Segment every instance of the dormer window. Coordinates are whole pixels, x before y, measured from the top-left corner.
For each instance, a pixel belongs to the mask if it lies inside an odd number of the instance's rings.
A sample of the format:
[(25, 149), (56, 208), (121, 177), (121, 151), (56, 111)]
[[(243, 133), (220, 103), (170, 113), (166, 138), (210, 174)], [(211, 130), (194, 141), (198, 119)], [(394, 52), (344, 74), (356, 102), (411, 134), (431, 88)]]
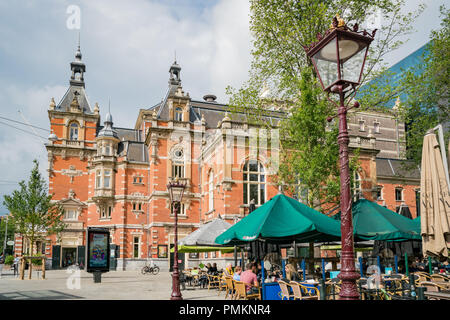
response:
[(178, 107), (175, 108), (174, 119), (176, 121), (183, 121), (183, 113), (182, 108)]
[(380, 123), (378, 122), (374, 122), (374, 132), (376, 133), (380, 133)]
[(359, 120), (359, 131), (365, 131), (365, 121), (363, 120)]
[(77, 123), (74, 122), (70, 124), (69, 131), (69, 139), (72, 140), (78, 140), (78, 134), (79, 128)]

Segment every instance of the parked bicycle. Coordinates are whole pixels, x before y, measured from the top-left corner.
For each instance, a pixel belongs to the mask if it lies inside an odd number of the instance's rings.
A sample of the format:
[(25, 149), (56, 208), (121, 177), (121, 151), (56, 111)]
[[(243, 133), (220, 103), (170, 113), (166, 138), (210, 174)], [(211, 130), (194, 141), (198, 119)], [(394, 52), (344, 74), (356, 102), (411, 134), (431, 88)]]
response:
[(158, 266), (150, 266), (146, 265), (141, 269), (141, 273), (145, 275), (145, 274), (150, 273), (154, 275), (157, 275), (159, 273), (160, 269)]

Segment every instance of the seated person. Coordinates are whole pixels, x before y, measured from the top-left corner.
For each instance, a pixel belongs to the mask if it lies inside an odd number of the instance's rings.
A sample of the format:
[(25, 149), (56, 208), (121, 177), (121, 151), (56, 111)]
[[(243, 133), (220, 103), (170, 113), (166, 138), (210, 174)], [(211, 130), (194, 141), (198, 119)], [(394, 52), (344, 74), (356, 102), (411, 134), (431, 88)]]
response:
[(232, 265), (231, 263), (227, 263), (226, 267), (223, 272), (223, 275), (226, 276), (233, 276), (233, 272)]
[(242, 272), (240, 277), (240, 281), (244, 282), (246, 286), (247, 295), (248, 294), (260, 293), (259, 292), (259, 285), (257, 280), (256, 271), (256, 265), (250, 262), (246, 265), (246, 271)]
[(240, 278), (240, 276), (242, 272), (242, 268), (240, 266), (236, 266), (235, 269), (233, 277), (233, 279), (237, 281), (241, 281)]
[[(257, 269), (256, 268), (256, 273), (258, 281), (259, 282), (261, 282), (262, 274), (262, 267), (260, 262), (259, 262), (255, 264)], [(264, 269), (264, 273), (265, 277), (264, 276), (265, 280), (268, 276), (268, 273), (265, 267)]]
[(213, 274), (212, 269), (212, 267), (210, 263), (207, 263), (206, 267), (207, 269), (207, 273), (209, 274)]
[(217, 269), (217, 264), (215, 263), (214, 262), (210, 270), (212, 272), (210, 273), (217, 274), (218, 270)]
[(291, 281), (301, 281), (301, 278), (297, 271), (295, 269), (294, 265), (293, 265), (289, 263), (285, 266), (286, 276), (287, 277), (282, 280), (289, 283)]

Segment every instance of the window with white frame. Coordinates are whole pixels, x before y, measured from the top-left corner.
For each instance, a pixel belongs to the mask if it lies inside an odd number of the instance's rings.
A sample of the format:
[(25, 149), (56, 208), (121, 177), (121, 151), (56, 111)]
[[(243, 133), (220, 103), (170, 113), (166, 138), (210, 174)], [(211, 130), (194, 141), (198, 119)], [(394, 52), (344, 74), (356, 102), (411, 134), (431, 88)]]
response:
[(183, 216), (187, 215), (186, 214), (186, 207), (184, 203), (181, 203), (181, 206), (180, 203), (176, 203), (172, 206), (171, 207), (171, 215), (174, 215), (175, 213), (175, 206), (177, 206), (177, 214)]
[(399, 187), (398, 187), (396, 188), (395, 189), (395, 200), (398, 201), (403, 201), (403, 188)]
[(250, 160), (245, 163), (243, 170), (243, 198), (244, 204), (250, 204), (251, 200), (255, 200), (255, 205), (261, 205), (265, 203), (266, 197), (266, 187), (265, 189), (266, 178), (265, 171), (263, 165), (259, 161), (255, 160)]
[(361, 119), (360, 121), (359, 119), (359, 131), (365, 131), (365, 121)]
[(143, 184), (143, 177), (141, 176), (134, 176), (133, 179), (133, 183), (136, 184)]
[(383, 200), (383, 196), (382, 191), (383, 187), (381, 186), (377, 186), (377, 200)]
[(76, 220), (77, 218), (77, 210), (73, 208), (68, 208), (64, 210), (64, 220)]
[(182, 164), (176, 163), (172, 165), (172, 177), (175, 178), (184, 178), (184, 165)]
[(141, 211), (143, 210), (143, 206), (142, 203), (138, 202), (134, 202), (133, 205), (133, 211)]
[(112, 214), (113, 208), (112, 206), (108, 206), (107, 217), (107, 218), (111, 218)]
[(182, 108), (178, 107), (175, 108), (174, 116), (174, 120), (177, 121), (183, 121), (183, 112)]
[(354, 190), (354, 195), (359, 195), (361, 192), (361, 177), (359, 173), (357, 172), (355, 172), (354, 175), (354, 185), (353, 192)]
[(108, 156), (111, 155), (111, 146), (109, 145), (105, 145), (104, 149), (104, 151), (105, 149), (104, 154)]
[(101, 179), (102, 181), (101, 177), (102, 179), (101, 174), (101, 170), (97, 170), (96, 173), (96, 188), (101, 188)]
[(111, 188), (111, 170), (109, 169), (105, 169), (104, 172), (104, 188)]
[(376, 133), (380, 133), (380, 123), (376, 121), (374, 123), (374, 132)]
[(211, 170), (209, 175), (208, 184), (208, 193), (209, 207), (209, 211), (212, 211), (214, 208), (214, 194), (213, 171)]
[(140, 248), (140, 237), (138, 236), (134, 236), (133, 239), (133, 257), (135, 258), (139, 258)]
[(69, 127), (69, 139), (72, 140), (78, 140), (79, 127), (77, 123), (76, 122), (72, 122)]

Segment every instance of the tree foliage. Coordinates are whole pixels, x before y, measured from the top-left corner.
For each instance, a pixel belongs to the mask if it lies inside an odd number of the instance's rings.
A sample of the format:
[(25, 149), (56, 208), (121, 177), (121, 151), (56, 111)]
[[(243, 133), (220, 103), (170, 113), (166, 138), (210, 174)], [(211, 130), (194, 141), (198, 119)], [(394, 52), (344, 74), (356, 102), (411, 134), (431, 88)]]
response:
[(19, 184), (21, 189), (13, 191), (12, 195), (4, 195), (4, 204), (11, 214), (10, 217), (15, 226), (15, 230), (23, 236), (24, 240), (28, 240), (31, 247), (30, 253), (31, 255), (36, 241), (44, 241), (46, 236), (60, 233), (63, 229), (65, 225), (62, 221), (63, 210), (59, 204), (52, 201), (52, 195), (47, 195), (47, 186), (38, 169), (39, 165), (36, 159), (28, 182), (22, 181)]
[[(274, 110), (283, 112), (288, 118), (281, 123), (282, 151), (279, 174), (279, 180), (288, 184), (298, 180), (302, 188), (308, 190), (308, 204), (321, 203), (336, 199), (339, 193), (338, 172), (338, 149), (336, 124), (327, 124), (326, 117), (335, 115), (336, 110), (319, 87), (312, 70), (307, 71), (311, 64), (303, 48), (315, 40), (318, 33), (324, 33), (330, 26), (333, 17), (338, 13), (349, 26), (357, 22), (362, 29), (369, 18), (378, 18), (379, 24), (376, 38), (371, 44), (361, 85), (367, 83), (385, 70), (384, 56), (404, 43), (398, 39), (412, 31), (412, 20), (423, 10), (423, 6), (419, 6), (416, 11), (405, 14), (401, 13), (405, 0), (251, 0), (250, 28), (253, 38), (252, 62), (248, 81), (239, 89), (228, 87), (227, 92), (230, 96), (229, 107), (232, 112), (245, 114), (250, 121), (268, 127), (267, 115)], [(376, 89), (363, 96), (361, 105), (365, 107), (369, 104), (380, 105), (387, 97), (386, 92), (392, 91), (392, 88)], [(354, 159), (352, 166), (356, 166), (358, 159)]]
[[(439, 30), (432, 31), (430, 36), (431, 40), (427, 46), (426, 50), (423, 57), (423, 63), (418, 65), (404, 73), (404, 77), (401, 80), (401, 86), (406, 97), (406, 101), (401, 102), (403, 111), (400, 115), (402, 119), (406, 122), (406, 141), (407, 147), (405, 156), (412, 161), (413, 166), (420, 165), (422, 156), (422, 146), (425, 133), (439, 124), (449, 125), (450, 117), (449, 99), (450, 65), (450, 11), (443, 6), (440, 9), (442, 18), (441, 27)], [(445, 142), (449, 140), (449, 133), (447, 130)]]

